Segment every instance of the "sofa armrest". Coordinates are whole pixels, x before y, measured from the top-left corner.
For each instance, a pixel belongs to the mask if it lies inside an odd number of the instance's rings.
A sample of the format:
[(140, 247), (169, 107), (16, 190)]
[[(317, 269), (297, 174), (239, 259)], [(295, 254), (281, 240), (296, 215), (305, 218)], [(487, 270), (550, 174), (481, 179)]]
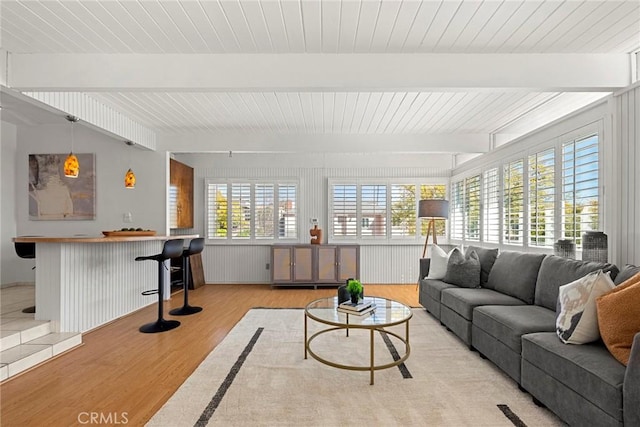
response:
[(629, 359), (625, 373), (623, 388), (623, 407), (624, 425), (633, 426), (640, 426), (640, 333), (637, 333), (634, 338)]
[(420, 275), (419, 280), (423, 279), (428, 275), (430, 267), (430, 263), (431, 259), (429, 258), (421, 258), (420, 261)]

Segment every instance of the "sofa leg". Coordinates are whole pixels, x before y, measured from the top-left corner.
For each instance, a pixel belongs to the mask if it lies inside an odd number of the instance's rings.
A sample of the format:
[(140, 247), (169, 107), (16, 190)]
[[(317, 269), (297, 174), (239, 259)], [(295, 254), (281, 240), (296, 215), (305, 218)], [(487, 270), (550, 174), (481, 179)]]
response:
[(479, 352), (478, 353), (479, 355), (482, 359), (487, 360), (487, 358), (483, 353)]
[(527, 390), (526, 390), (519, 384), (518, 383), (518, 389), (522, 392), (524, 393), (528, 393)]
[(541, 401), (536, 398), (532, 396), (533, 403), (537, 406), (542, 408), (546, 408), (546, 404), (545, 406)]

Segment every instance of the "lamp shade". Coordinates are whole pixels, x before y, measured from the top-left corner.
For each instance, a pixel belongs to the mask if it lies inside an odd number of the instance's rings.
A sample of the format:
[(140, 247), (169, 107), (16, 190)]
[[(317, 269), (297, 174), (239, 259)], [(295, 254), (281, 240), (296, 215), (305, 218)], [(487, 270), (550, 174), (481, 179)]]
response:
[(79, 168), (80, 170), (78, 158), (71, 152), (67, 157), (64, 163), (64, 173), (65, 177), (73, 178), (77, 178), (79, 174)]
[(131, 189), (135, 188), (136, 179), (135, 175), (131, 169), (132, 168), (129, 168), (125, 175), (124, 181), (125, 185), (125, 188)]
[(449, 203), (447, 200), (437, 199), (427, 199), (419, 201), (419, 209), (418, 216), (421, 218), (425, 217), (432, 218), (442, 218), (447, 219), (449, 214)]

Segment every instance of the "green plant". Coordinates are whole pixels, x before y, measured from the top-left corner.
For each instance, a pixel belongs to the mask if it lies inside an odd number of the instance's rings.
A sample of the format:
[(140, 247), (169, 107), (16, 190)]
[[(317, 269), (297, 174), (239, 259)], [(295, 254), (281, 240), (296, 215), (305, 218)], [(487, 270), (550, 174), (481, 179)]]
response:
[(363, 290), (363, 287), (360, 281), (355, 279), (352, 279), (348, 281), (347, 285), (347, 289), (351, 295), (361, 295)]

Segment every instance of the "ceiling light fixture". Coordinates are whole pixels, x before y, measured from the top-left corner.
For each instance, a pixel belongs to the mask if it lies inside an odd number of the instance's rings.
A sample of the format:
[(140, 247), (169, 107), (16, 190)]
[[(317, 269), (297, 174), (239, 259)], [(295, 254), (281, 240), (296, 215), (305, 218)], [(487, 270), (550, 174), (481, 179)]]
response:
[[(130, 189), (134, 189), (135, 187), (136, 181), (136, 177), (134, 173), (131, 168), (132, 167), (129, 167), (126, 173), (124, 178), (125, 188)], [(129, 146), (134, 146), (135, 144), (134, 142), (130, 141), (125, 141), (125, 144)], [(129, 155), (129, 163), (131, 163), (131, 158)]]
[(73, 154), (74, 144), (74, 125), (79, 119), (76, 117), (71, 115), (67, 115), (66, 118), (71, 124), (71, 150), (64, 163), (64, 173), (65, 177), (72, 178), (78, 178), (80, 168), (78, 158)]

